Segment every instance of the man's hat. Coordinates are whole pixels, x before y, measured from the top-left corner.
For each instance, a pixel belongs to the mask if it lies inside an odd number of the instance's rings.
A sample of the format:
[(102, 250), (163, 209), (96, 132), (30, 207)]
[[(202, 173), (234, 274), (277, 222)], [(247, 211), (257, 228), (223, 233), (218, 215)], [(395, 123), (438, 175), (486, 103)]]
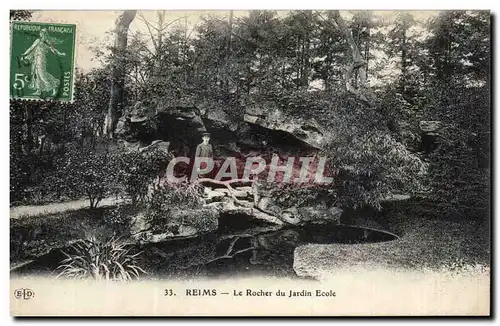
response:
[(210, 137), (210, 133), (206, 132), (205, 131), (202, 135), (202, 137)]

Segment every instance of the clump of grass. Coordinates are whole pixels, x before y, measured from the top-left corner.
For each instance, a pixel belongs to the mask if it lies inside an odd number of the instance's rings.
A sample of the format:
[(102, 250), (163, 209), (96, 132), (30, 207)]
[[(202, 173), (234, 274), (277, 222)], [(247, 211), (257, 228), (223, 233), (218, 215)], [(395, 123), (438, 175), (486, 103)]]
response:
[(146, 273), (138, 264), (138, 257), (141, 252), (133, 254), (130, 253), (130, 249), (127, 249), (125, 244), (119, 242), (119, 239), (113, 237), (106, 241), (99, 241), (93, 237), (74, 243), (71, 247), (71, 253), (63, 252), (67, 258), (62, 261), (60, 266), (55, 271), (60, 271), (57, 277), (66, 277), (79, 279), (90, 278), (97, 280), (128, 281), (134, 278), (139, 279), (141, 273)]

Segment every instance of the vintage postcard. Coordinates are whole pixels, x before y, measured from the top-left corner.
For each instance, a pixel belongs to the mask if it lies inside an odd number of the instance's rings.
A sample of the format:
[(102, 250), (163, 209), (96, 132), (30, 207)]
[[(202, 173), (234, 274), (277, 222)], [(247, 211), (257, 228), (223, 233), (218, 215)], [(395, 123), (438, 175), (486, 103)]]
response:
[(491, 182), (491, 13), (487, 11), (246, 10), (201, 11), (131, 10), (101, 11), (10, 10), (10, 309), (12, 316), (490, 316)]

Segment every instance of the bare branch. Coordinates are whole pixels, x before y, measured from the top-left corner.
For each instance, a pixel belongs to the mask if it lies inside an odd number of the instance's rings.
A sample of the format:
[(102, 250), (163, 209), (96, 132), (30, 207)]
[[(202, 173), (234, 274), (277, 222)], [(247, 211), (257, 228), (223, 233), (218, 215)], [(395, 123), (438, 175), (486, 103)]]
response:
[(183, 16), (185, 17), (181, 17), (172, 21), (163, 27), (163, 29), (166, 29), (167, 28), (174, 23), (182, 19), (187, 18), (187, 16)]
[(252, 246), (252, 247), (247, 248), (243, 249), (237, 251), (231, 255), (226, 255), (220, 256), (208, 261), (207, 263), (209, 263), (222, 259), (228, 259), (232, 258), (237, 255), (248, 251), (253, 250), (256, 248)]
[(158, 31), (158, 29), (156, 28), (145, 19), (142, 13), (139, 13), (139, 19), (143, 21), (145, 23), (149, 33), (155, 49), (156, 51), (158, 50), (158, 46), (156, 42), (155, 38), (151, 30), (152, 27)]
[(239, 239), (240, 239), (239, 237), (235, 237), (231, 242), (226, 252), (226, 256), (228, 256), (231, 252), (233, 250), (234, 246)]

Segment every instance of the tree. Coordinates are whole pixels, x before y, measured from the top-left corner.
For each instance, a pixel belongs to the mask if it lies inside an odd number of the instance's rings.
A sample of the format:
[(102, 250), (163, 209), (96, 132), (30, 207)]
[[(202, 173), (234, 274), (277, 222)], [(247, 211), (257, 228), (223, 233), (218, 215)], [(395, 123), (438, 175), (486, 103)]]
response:
[(431, 163), (428, 178), (431, 191), (428, 197), (444, 215), (479, 219), (485, 218), (489, 209), (490, 151), (491, 132), (490, 127), (491, 110), (490, 79), (490, 13), (486, 11), (469, 12), (463, 11), (448, 11), (440, 13), (435, 19), (430, 21), (428, 27), (432, 35), (427, 41), (427, 48), (433, 60), (427, 69), (429, 76), (426, 89), (435, 99), (426, 109), (424, 113), (429, 120), (439, 120), (446, 126), (440, 133), (438, 148), (428, 157)]
[(77, 197), (85, 196), (89, 200), (90, 208), (96, 208), (100, 201), (117, 190), (115, 161), (110, 153), (93, 151), (85, 152), (78, 148), (74, 148), (67, 157), (67, 160), (59, 168), (58, 172), (60, 177), (64, 182), (65, 190)]
[(118, 121), (123, 111), (125, 66), (123, 59), (123, 55), (127, 46), (128, 33), (129, 27), (136, 14), (136, 10), (127, 10), (120, 15), (116, 21), (114, 46), (112, 50), (113, 61), (112, 68), (112, 77), (110, 93), (110, 98), (108, 112), (106, 118), (106, 128), (107, 134), (112, 138)]
[[(345, 81), (346, 89), (363, 102), (372, 108), (376, 103), (376, 98), (370, 89), (367, 83), (367, 61), (362, 57), (358, 46), (355, 41), (351, 31), (347, 26), (339, 11), (337, 10), (332, 13), (334, 19), (338, 27), (343, 33), (348, 44), (349, 44), (353, 62), (346, 68)], [(357, 76), (356, 80), (357, 88), (353, 84), (353, 76)]]

